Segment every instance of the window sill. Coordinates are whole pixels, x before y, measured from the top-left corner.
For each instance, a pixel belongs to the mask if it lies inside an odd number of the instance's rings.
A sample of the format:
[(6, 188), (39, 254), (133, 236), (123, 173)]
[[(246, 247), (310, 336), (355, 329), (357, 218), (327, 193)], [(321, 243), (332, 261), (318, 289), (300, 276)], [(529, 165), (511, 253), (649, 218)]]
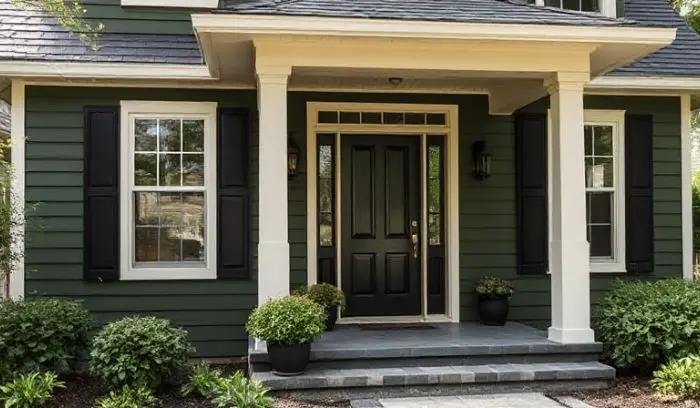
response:
[(590, 272), (598, 274), (598, 273), (603, 274), (618, 274), (627, 273), (626, 265), (618, 263), (607, 263), (595, 262), (591, 261), (590, 268)]
[(200, 268), (136, 268), (122, 271), (121, 278), (122, 281), (143, 281), (166, 280), (216, 280), (216, 274), (213, 270)]

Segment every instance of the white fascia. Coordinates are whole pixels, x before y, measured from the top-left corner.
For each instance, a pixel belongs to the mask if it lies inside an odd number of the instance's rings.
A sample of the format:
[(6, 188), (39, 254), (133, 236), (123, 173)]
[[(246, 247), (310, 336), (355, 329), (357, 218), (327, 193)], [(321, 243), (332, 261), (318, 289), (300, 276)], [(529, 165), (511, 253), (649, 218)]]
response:
[(147, 80), (151, 79), (170, 80), (201, 80), (214, 79), (205, 65), (167, 64), (93, 63), (58, 62), (22, 61), (0, 61), (0, 76), (13, 77), (48, 77), (106, 79), (132, 79)]
[(219, 0), (121, 0), (121, 6), (130, 7), (152, 7), (175, 8), (200, 9), (217, 9), (218, 7)]
[(513, 40), (564, 41), (590, 43), (627, 43), (657, 45), (667, 45), (675, 39), (676, 30), (671, 28), (634, 27), (614, 26), (571, 26), (528, 24), (465, 23), (345, 18), (338, 18), (220, 14), (192, 14), (193, 28), (200, 33), (231, 33), (252, 35), (265, 34), (322, 36), (331, 35), (335, 36), (413, 38), (491, 40)]
[(624, 76), (602, 76), (594, 79), (587, 84), (585, 88), (616, 89), (621, 89), (660, 90), (672, 90), (685, 91), (700, 90), (700, 77), (646, 77)]

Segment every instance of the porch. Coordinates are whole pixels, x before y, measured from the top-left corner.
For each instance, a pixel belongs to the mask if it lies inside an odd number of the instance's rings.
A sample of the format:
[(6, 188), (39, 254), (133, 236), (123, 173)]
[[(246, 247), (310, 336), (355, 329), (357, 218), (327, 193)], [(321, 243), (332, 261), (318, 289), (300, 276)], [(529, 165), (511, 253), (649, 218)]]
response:
[(313, 344), (310, 367), (304, 375), (291, 378), (278, 377), (271, 373), (265, 349), (250, 349), (250, 364), (253, 377), (269, 386), (276, 393), (293, 393), (295, 397), (302, 397), (312, 389), (316, 397), (323, 395), (334, 398), (363, 398), (376, 396), (378, 387), (382, 387), (381, 395), (427, 395), (477, 392), (482, 393), (496, 388), (501, 391), (576, 389), (605, 387), (615, 375), (615, 370), (597, 361), (603, 345), (597, 343), (571, 345), (549, 341), (545, 332), (519, 323), (510, 323), (504, 327), (488, 327), (473, 323), (427, 323), (421, 325), (389, 327), (380, 328), (360, 325), (340, 325), (335, 331), (326, 333)]

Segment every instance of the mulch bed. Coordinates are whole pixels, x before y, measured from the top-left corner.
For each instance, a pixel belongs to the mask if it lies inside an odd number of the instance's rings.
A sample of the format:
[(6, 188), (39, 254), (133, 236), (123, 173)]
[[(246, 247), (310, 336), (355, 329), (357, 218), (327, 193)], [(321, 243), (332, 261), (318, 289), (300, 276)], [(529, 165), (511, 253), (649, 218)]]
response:
[(613, 387), (605, 390), (575, 393), (574, 396), (582, 400), (588, 404), (596, 408), (690, 408), (700, 407), (700, 402), (692, 401), (676, 401), (666, 400), (654, 394), (648, 384), (648, 379), (636, 377), (621, 377), (616, 382)]

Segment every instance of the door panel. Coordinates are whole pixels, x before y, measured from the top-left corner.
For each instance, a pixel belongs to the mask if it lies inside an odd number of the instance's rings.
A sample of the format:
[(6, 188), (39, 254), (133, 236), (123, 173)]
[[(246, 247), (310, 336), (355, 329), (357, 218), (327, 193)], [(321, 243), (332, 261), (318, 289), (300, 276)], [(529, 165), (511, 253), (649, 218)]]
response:
[(342, 209), (341, 221), (342, 229), (341, 245), (342, 287), (347, 297), (346, 316), (380, 316), (419, 315), (421, 310), (420, 253), (415, 253), (411, 239), (413, 220), (420, 226), (420, 138), (413, 136), (354, 136), (342, 135), (341, 139)]

